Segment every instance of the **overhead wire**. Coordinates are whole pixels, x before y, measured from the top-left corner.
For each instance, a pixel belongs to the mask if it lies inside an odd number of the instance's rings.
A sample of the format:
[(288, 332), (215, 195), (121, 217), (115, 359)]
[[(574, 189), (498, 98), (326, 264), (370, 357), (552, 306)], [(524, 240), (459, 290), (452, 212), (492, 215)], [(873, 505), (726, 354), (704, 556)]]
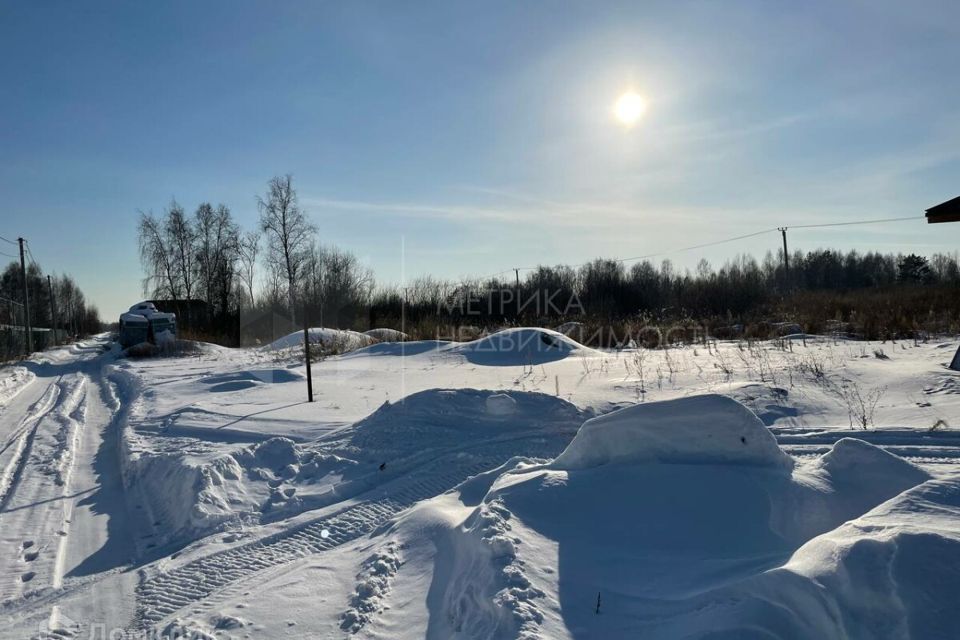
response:
[(891, 218), (871, 220), (846, 222), (828, 223), (812, 224), (788, 226), (785, 228), (790, 229), (816, 228), (845, 226), (883, 223), (922, 219), (926, 216), (908, 216), (910, 217)]
[[(781, 227), (774, 227), (750, 233), (714, 241), (650, 254), (625, 258), (613, 259), (614, 262), (624, 263), (669, 255), (697, 249), (704, 248), (759, 236), (778, 231), (782, 228), (787, 230), (796, 229), (807, 229), (831, 227), (875, 224), (922, 219), (926, 216), (908, 216), (902, 217), (831, 223), (806, 224)], [(528, 271), (537, 269), (539, 267), (522, 267), (514, 269), (508, 269), (480, 278), (482, 280), (513, 271)], [(581, 263), (568, 265), (572, 268), (578, 268), (587, 265), (590, 261)]]
[[(776, 231), (774, 228), (769, 229), (706, 243), (699, 244), (656, 253), (626, 258), (619, 259), (615, 260), (622, 263), (662, 256), (723, 244), (762, 235)], [(578, 267), (583, 265), (574, 265)]]
[(25, 241), (26, 249), (31, 263), (39, 267), (40, 266), (36, 259), (33, 256), (29, 241)]

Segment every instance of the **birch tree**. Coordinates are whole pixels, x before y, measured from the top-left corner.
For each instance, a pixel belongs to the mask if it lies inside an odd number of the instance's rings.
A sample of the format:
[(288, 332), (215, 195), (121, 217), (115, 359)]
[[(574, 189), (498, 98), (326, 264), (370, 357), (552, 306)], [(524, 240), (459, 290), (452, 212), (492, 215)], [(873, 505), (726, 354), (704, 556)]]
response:
[(168, 297), (176, 301), (180, 298), (181, 290), (172, 249), (169, 245), (166, 230), (166, 225), (155, 217), (152, 213), (145, 213), (141, 212), (138, 230), (140, 259), (145, 275), (143, 282), (143, 290), (145, 295), (155, 297)]
[(276, 176), (268, 182), (268, 191), (265, 198), (258, 198), (258, 207), (260, 211), (260, 225), (267, 238), (267, 258), (270, 265), (280, 273), (285, 281), (287, 288), (286, 292), (292, 321), (295, 325), (295, 298), (300, 275), (305, 263), (308, 258), (315, 229), (309, 222), (298, 204), (296, 192), (292, 185), (292, 175)]
[(255, 271), (260, 248), (260, 233), (256, 231), (246, 231), (239, 240), (238, 250), (240, 278), (249, 297), (251, 307), (255, 302), (254, 292)]

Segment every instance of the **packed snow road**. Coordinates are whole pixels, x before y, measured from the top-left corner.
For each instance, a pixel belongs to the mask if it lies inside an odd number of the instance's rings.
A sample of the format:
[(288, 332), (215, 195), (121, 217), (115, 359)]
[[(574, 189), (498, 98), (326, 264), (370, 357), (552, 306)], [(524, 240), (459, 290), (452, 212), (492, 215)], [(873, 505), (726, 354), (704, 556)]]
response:
[[(112, 357), (105, 355), (105, 341), (101, 339), (50, 351), (22, 365), (30, 372), (17, 387), (7, 389), (0, 415), (3, 442), (0, 460), (3, 474), (0, 489), (0, 542), (5, 553), (0, 554), (0, 600), (4, 606), (43, 598), (45, 594), (68, 591), (107, 572), (119, 572), (131, 564), (135, 556), (120, 469), (118, 403), (102, 369)], [(71, 616), (94, 620), (115, 619), (132, 615), (132, 598), (124, 594), (122, 581), (113, 589), (92, 589), (79, 609), (71, 611)], [(46, 614), (46, 627), (59, 628), (61, 614), (57, 605), (41, 606), (33, 612), (40, 630)]]

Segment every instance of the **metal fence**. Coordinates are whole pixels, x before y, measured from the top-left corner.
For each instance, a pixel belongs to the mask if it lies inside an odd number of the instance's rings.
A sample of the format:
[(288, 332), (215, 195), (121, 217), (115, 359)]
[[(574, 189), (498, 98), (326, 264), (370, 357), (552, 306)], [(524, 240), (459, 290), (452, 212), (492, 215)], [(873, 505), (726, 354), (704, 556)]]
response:
[[(27, 351), (26, 329), (24, 320), (23, 305), (19, 302), (0, 296), (0, 363), (18, 359), (24, 356)], [(60, 329), (55, 330), (48, 328), (34, 327), (31, 331), (33, 350), (38, 351), (63, 341), (67, 338), (67, 332)]]
[[(27, 353), (26, 331), (23, 326), (7, 325), (0, 325), (0, 362), (15, 360), (23, 357)], [(67, 338), (67, 332), (60, 329), (55, 330), (48, 328), (32, 328), (31, 332), (34, 351), (40, 351), (50, 346), (61, 343)]]

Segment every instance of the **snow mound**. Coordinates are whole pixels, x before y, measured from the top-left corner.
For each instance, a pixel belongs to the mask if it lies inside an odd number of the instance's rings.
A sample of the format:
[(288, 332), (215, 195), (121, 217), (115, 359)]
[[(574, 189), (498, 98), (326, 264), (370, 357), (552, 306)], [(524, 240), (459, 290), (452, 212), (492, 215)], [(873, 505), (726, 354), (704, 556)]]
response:
[(297, 381), (301, 381), (303, 377), (297, 373), (288, 369), (253, 369), (212, 375), (201, 378), (198, 382), (205, 385), (209, 385), (209, 391), (215, 393), (244, 390), (264, 384), (284, 383)]
[(956, 524), (960, 515), (960, 479), (954, 476), (921, 484), (881, 504), (865, 514), (801, 546), (783, 566), (731, 587), (702, 597), (696, 605), (702, 610), (715, 609), (710, 615), (694, 615), (667, 630), (676, 637), (690, 637), (690, 629), (710, 628), (713, 634), (692, 636), (716, 638), (818, 638), (829, 640), (888, 638), (954, 638), (960, 621), (960, 610), (954, 605), (960, 588), (960, 529)]
[(803, 521), (798, 520), (784, 525), (785, 531), (802, 532), (813, 526), (818, 527), (818, 534), (826, 528), (817, 524), (820, 519), (832, 522), (845, 521), (858, 516), (886, 500), (930, 479), (930, 475), (922, 469), (878, 447), (858, 439), (844, 438), (834, 444), (832, 448), (806, 468), (805, 472), (812, 478), (825, 482), (837, 492), (849, 497), (845, 501), (831, 501), (829, 513), (818, 512), (803, 508)]
[[(559, 453), (588, 415), (564, 400), (549, 395), (525, 392), (499, 392), (468, 390), (426, 390), (392, 404), (385, 404), (368, 417), (311, 443), (298, 443), (287, 437), (274, 437), (213, 456), (183, 456), (181, 451), (127, 453), (126, 481), (142, 489), (144, 505), (157, 527), (155, 544), (181, 543), (242, 523), (270, 522), (328, 504), (370, 489), (425, 464), (438, 464), (438, 456), (447, 454), (469, 460), (488, 460), (492, 466), (514, 454), (519, 440), (524, 439), (537, 457), (548, 460)], [(462, 451), (474, 445), (488, 445), (481, 451)], [(492, 439), (506, 438), (507, 443), (489, 446)], [(213, 380), (211, 386), (229, 383)]]
[(558, 332), (546, 329), (534, 328), (514, 328), (500, 331), (480, 339), (451, 347), (447, 352), (460, 355), (471, 363), (489, 366), (511, 366), (534, 365), (561, 360), (572, 355), (597, 355), (595, 351), (584, 346)]
[(326, 504), (331, 500), (330, 489), (334, 486), (353, 481), (361, 472), (356, 462), (319, 449), (297, 444), (288, 438), (274, 437), (210, 459), (191, 459), (175, 453), (141, 453), (130, 457), (125, 472), (127, 482), (142, 488), (146, 508), (160, 528), (156, 533), (158, 542), (184, 542), (210, 533), (238, 520), (260, 522), (274, 519)]
[(382, 461), (390, 461), (391, 466), (400, 459), (422, 455), (440, 448), (467, 446), (471, 441), (486, 441), (493, 435), (539, 434), (553, 437), (554, 455), (568, 442), (585, 417), (584, 413), (569, 402), (547, 394), (508, 391), (496, 392), (472, 389), (432, 389), (413, 394), (396, 403), (386, 403), (368, 417), (338, 432), (320, 443), (327, 450), (342, 456), (379, 465)]
[[(788, 472), (750, 457), (739, 465), (723, 455), (718, 462), (687, 464), (613, 464), (567, 469), (515, 461), (461, 484), (454, 492), (423, 502), (389, 529), (382, 544), (406, 549), (405, 560), (390, 592), (376, 589), (376, 610), (383, 612), (402, 605), (403, 576), (433, 575), (428, 596), (429, 629), (440, 637), (455, 637), (469, 628), (469, 637), (504, 638), (642, 637), (655, 639), (704, 638), (804, 638), (953, 637), (944, 632), (958, 617), (946, 603), (960, 585), (960, 530), (955, 523), (960, 511), (960, 488), (955, 487), (949, 506), (900, 506), (904, 498), (931, 484), (900, 494), (930, 476), (867, 442), (843, 442), (812, 464), (798, 465)], [(866, 497), (857, 478), (861, 465), (897, 479)], [(720, 405), (720, 421), (742, 414), (707, 395), (705, 405)], [(923, 576), (939, 555), (946, 561), (931, 569), (935, 583)], [(935, 527), (923, 523), (927, 510), (939, 520)], [(894, 622), (905, 608), (897, 599), (904, 598), (908, 623)], [(898, 531), (916, 514), (915, 530)], [(911, 625), (912, 634), (882, 632)], [(940, 527), (953, 530), (951, 534), (932, 533)], [(601, 612), (594, 614), (599, 592)], [(371, 616), (365, 624), (380, 624)]]
[(902, 465), (906, 467), (913, 467), (904, 460), (878, 447), (859, 439), (847, 437), (837, 441), (830, 450), (818, 460), (818, 464), (825, 470), (831, 473), (855, 472), (861, 476), (865, 473), (887, 475), (890, 465)]
[[(309, 328), (308, 333), (311, 345), (317, 345), (329, 352), (342, 353), (368, 346), (378, 341), (374, 337), (354, 331), (329, 328)], [(303, 331), (295, 331), (265, 346), (269, 350), (276, 350), (296, 348), (303, 346)]]
[(381, 342), (352, 352), (344, 356), (351, 358), (369, 356), (415, 356), (430, 352), (439, 352), (449, 347), (451, 342), (436, 340), (419, 341)]
[(405, 341), (409, 338), (407, 334), (397, 330), (388, 328), (375, 328), (364, 332), (364, 334), (371, 337), (380, 342), (400, 342)]
[(560, 469), (578, 469), (620, 463), (739, 464), (790, 468), (792, 461), (778, 446), (775, 438), (751, 410), (730, 398), (713, 393), (628, 407), (587, 421), (567, 448), (554, 462), (554, 467)]

